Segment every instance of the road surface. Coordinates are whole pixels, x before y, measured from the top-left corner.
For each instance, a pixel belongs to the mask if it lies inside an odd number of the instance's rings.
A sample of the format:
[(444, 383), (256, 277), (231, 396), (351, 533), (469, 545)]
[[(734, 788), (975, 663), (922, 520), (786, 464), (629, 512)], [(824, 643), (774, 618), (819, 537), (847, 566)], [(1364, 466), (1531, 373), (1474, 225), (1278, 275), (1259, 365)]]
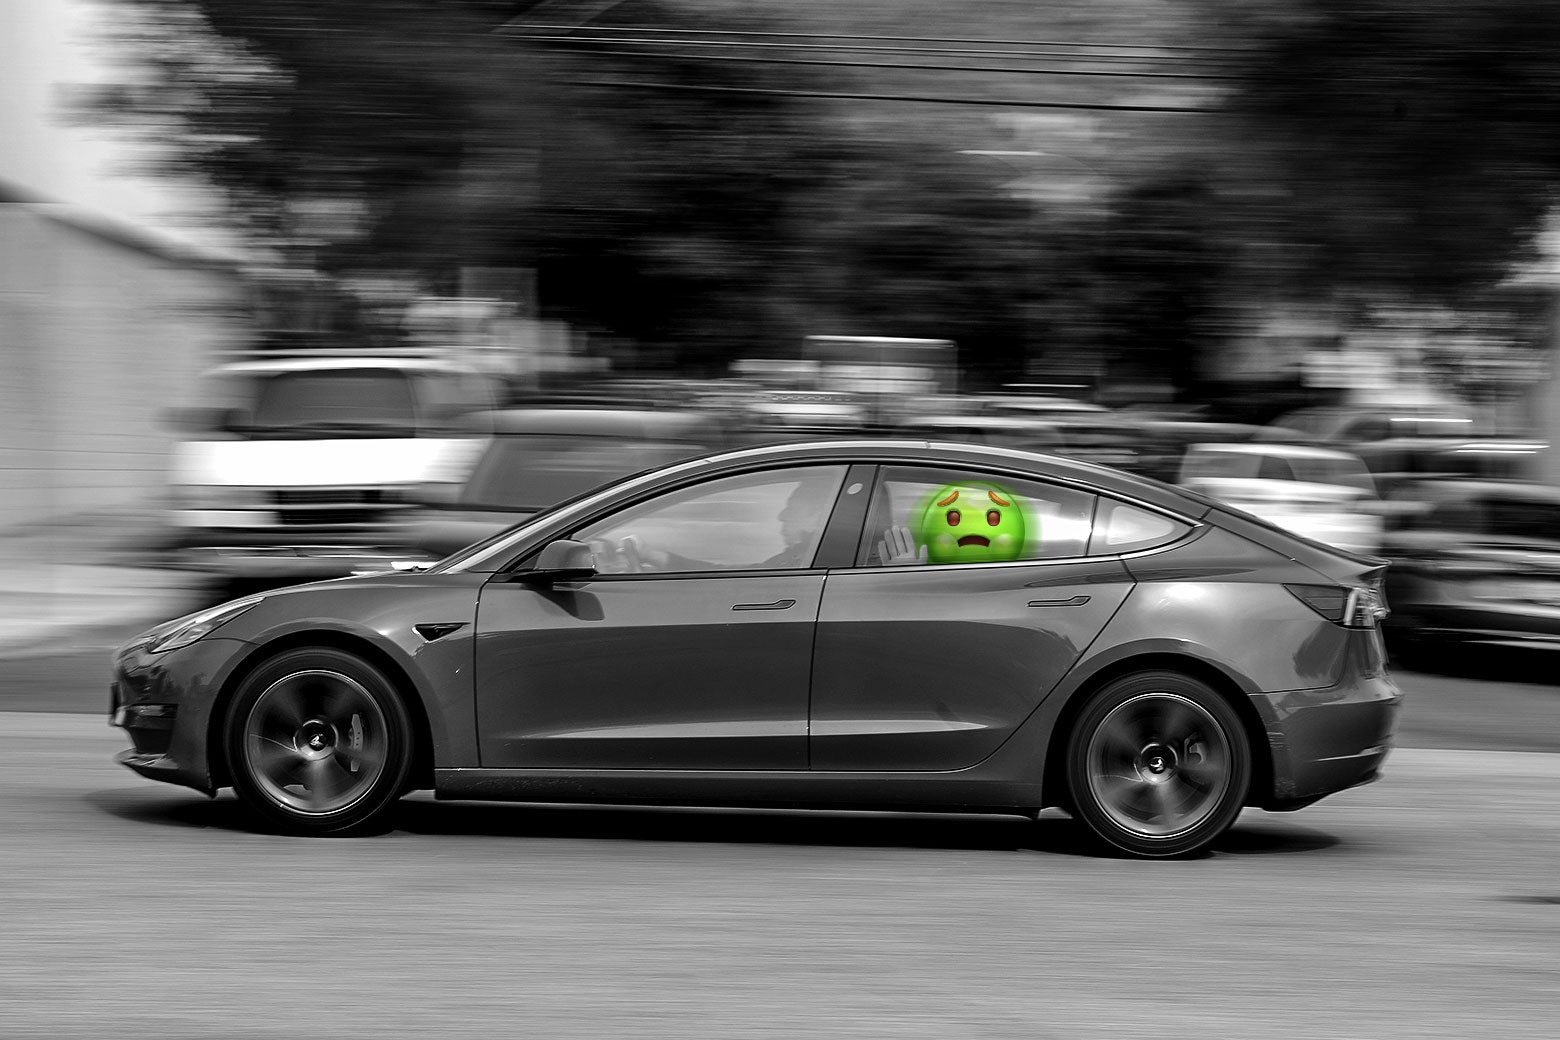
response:
[(1560, 755), (1407, 749), (1394, 754), (1384, 780), (1285, 816), (1248, 811), (1211, 856), (1184, 862), (1135, 862), (1087, 856), (1070, 820), (561, 808), (407, 801), (391, 833), (367, 839), (294, 839), (251, 833), (234, 804), (142, 780), (108, 761), (125, 742), (97, 716), (14, 712), (0, 718), (0, 1037), (19, 1038), (502, 1038), (990, 1038), (1083, 1040), (1192, 1035), (1204, 1038), (1554, 1038), (1560, 1009)]

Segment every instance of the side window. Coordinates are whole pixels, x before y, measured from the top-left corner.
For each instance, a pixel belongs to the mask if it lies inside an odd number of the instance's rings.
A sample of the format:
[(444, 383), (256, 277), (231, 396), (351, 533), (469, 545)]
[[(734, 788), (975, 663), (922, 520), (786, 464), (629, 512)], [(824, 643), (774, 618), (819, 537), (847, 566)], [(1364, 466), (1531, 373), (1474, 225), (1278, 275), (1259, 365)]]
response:
[(626, 508), (575, 532), (572, 537), (591, 546), (600, 574), (664, 573), (803, 568), (811, 566), (846, 471), (845, 466), (817, 466), (765, 471), (721, 478), (670, 492)]
[(1090, 554), (1115, 554), (1150, 548), (1176, 540), (1192, 529), (1185, 523), (1145, 509), (1103, 498), (1098, 509), (1090, 543)]
[(1256, 476), (1260, 479), (1269, 479), (1289, 481), (1297, 480), (1290, 464), (1286, 459), (1273, 456), (1263, 456)]
[(1034, 481), (963, 470), (910, 467), (884, 468), (869, 511), (864, 540), (856, 562), (858, 566), (1000, 562), (1074, 557), (1085, 555), (1096, 498), (1093, 494)]

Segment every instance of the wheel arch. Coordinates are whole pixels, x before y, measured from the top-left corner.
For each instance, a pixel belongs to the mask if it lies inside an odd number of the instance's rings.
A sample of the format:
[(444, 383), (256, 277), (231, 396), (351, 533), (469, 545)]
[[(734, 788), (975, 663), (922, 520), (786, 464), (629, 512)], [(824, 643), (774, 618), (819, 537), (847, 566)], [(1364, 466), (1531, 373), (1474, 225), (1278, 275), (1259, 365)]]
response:
[(1263, 720), (1246, 689), (1234, 676), (1211, 661), (1185, 653), (1158, 650), (1137, 653), (1105, 663), (1078, 682), (1062, 706), (1051, 731), (1047, 745), (1042, 791), (1046, 805), (1067, 805), (1066, 746), (1071, 730), (1089, 697), (1105, 685), (1127, 675), (1148, 671), (1173, 671), (1205, 683), (1231, 705), (1242, 724), (1252, 757), (1252, 773), (1244, 804), (1259, 804), (1267, 799), (1273, 788), (1273, 753)]
[(229, 707), (245, 679), (269, 660), (286, 651), (308, 647), (335, 649), (361, 657), (385, 674), (407, 710), (413, 729), (413, 759), (408, 780), (414, 789), (432, 788), (434, 762), (432, 728), (423, 698), (410, 674), (395, 657), (366, 637), (338, 630), (316, 629), (295, 631), (253, 647), (227, 677), (212, 707), (207, 736), (208, 762), (213, 789), (232, 785), (232, 775), (223, 732)]

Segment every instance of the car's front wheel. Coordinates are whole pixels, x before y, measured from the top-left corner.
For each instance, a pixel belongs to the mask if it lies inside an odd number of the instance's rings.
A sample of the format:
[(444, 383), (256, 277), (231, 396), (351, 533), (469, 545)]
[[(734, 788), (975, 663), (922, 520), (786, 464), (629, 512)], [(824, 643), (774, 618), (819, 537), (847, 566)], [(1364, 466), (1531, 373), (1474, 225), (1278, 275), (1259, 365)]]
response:
[(1251, 753), (1244, 729), (1233, 708), (1208, 685), (1180, 673), (1155, 671), (1124, 676), (1094, 691), (1084, 704), (1069, 735), (1066, 754), (1069, 792), (1074, 812), (1099, 839), (1116, 850), (1143, 857), (1183, 856), (1205, 848), (1230, 826), (1242, 810), (1251, 776)]
[(403, 790), (412, 757), (411, 721), (395, 687), (379, 669), (359, 656), (332, 648), (319, 647), (288, 650), (262, 663), (240, 683), (226, 717), (226, 748), (236, 794), (269, 826), (292, 833), (331, 834), (358, 832), (374, 826)]

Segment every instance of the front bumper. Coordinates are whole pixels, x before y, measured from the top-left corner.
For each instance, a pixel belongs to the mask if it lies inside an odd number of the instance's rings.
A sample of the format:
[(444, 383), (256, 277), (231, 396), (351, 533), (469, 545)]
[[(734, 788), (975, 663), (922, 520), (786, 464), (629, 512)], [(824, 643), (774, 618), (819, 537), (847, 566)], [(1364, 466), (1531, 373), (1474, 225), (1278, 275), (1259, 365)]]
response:
[(223, 784), (220, 761), (214, 770), (212, 749), (208, 745), (218, 696), (248, 644), (213, 635), (180, 649), (158, 654), (147, 653), (142, 645), (133, 643), (116, 653), (109, 693), (109, 724), (124, 729), (134, 746), (116, 756), (116, 761), (143, 776), (188, 787), (210, 794)]

